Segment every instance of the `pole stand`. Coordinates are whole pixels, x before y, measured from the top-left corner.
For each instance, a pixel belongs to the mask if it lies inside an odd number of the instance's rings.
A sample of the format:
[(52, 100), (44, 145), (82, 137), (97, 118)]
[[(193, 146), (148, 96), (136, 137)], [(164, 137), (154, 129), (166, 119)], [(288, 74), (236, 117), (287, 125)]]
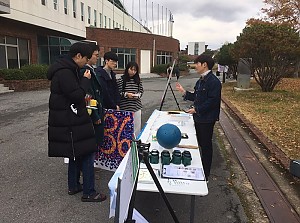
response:
[[(150, 174), (166, 205), (175, 223), (179, 223), (178, 219), (170, 203), (167, 198), (166, 194), (164, 193), (163, 189), (160, 184), (157, 177), (154, 172), (152, 168), (148, 158), (149, 154), (150, 143), (146, 144), (141, 142), (141, 140), (137, 140), (137, 146), (139, 159), (140, 163), (142, 160), (145, 164)], [(128, 216), (125, 222), (126, 223), (135, 223), (135, 220), (132, 219), (133, 211), (137, 188), (138, 176), (139, 172), (138, 172), (133, 191), (130, 203), (129, 205)]]

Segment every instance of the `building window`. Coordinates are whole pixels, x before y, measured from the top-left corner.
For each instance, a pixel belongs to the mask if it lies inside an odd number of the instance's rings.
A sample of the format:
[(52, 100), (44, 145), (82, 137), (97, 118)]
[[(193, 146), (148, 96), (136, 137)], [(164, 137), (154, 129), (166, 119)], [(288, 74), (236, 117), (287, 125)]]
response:
[(64, 0), (64, 12), (67, 16), (68, 12), (68, 3), (67, 5), (68, 0)]
[(130, 48), (112, 48), (111, 51), (116, 53), (118, 55), (118, 59), (117, 68), (120, 69), (125, 69), (127, 63), (131, 61), (135, 61), (136, 59), (136, 49)]
[(172, 63), (172, 54), (171, 52), (161, 51), (157, 51), (157, 64), (167, 64)]
[(94, 26), (97, 27), (97, 12), (98, 11), (94, 10)]
[(54, 10), (58, 10), (58, 0), (53, 0), (53, 4)]
[(84, 4), (85, 3), (81, 2), (81, 21), (84, 21)]
[(24, 65), (29, 64), (29, 44), (27, 39), (25, 39), (13, 37), (0, 36), (0, 56), (1, 54), (0, 61), (0, 68), (19, 68)]
[(199, 55), (199, 43), (197, 43), (199, 42), (195, 43), (194, 48), (194, 55)]
[(69, 51), (71, 44), (77, 41), (75, 41), (70, 39), (62, 38), (64, 37), (48, 36), (39, 36), (38, 34), (38, 62), (41, 64), (52, 64), (61, 54), (65, 54)]
[(108, 26), (110, 27), (108, 27), (110, 30), (111, 26), (111, 18), (109, 18), (109, 22)]
[(91, 8), (92, 7), (88, 6), (88, 24), (92, 23), (91, 22)]
[(76, 0), (73, 0), (73, 17), (76, 18), (76, 12), (77, 11), (76, 4)]
[(104, 28), (107, 28), (107, 18), (108, 17), (104, 16)]
[(46, 6), (46, 0), (41, 0), (41, 4), (45, 6)]
[(99, 13), (100, 21), (99, 25), (101, 29), (102, 27), (102, 13)]

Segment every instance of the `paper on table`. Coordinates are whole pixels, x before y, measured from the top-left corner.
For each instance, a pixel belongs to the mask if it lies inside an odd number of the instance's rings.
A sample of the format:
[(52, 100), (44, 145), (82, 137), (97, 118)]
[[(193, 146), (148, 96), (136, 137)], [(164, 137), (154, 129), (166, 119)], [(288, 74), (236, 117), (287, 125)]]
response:
[[(150, 184), (154, 183), (154, 182), (150, 173), (148, 169), (142, 169), (142, 167), (139, 171), (138, 179), (138, 183), (150, 183)], [(153, 170), (157, 177), (159, 174), (159, 173), (158, 169), (153, 169)]]
[(204, 173), (202, 168), (189, 166), (185, 167), (181, 165), (164, 165), (162, 171), (162, 176), (168, 178), (176, 178), (194, 180), (205, 180), (205, 178)]

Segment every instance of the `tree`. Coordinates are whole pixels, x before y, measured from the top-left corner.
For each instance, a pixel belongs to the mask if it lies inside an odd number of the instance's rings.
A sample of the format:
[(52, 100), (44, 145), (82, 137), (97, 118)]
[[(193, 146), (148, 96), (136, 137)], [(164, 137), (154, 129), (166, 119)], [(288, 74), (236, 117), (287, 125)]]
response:
[(233, 79), (234, 77), (236, 80), (237, 63), (237, 58), (234, 57), (234, 52), (232, 51), (233, 47), (233, 44), (231, 43), (227, 43), (229, 44), (224, 44), (220, 49), (218, 53), (217, 53), (215, 57), (218, 64), (223, 65), (228, 65), (229, 69), (229, 73), (230, 71), (233, 75)]
[[(299, 36), (300, 34), (300, 0), (264, 0), (265, 5), (266, 4), (270, 6), (267, 8), (262, 8), (262, 12), (266, 13), (267, 17), (264, 19), (267, 21), (276, 22), (274, 23), (288, 24), (299, 32)], [(297, 63), (296, 63), (294, 76), (299, 78), (300, 64), (300, 60), (299, 58)]]
[(201, 53), (204, 55), (207, 55), (212, 57), (214, 55), (215, 51), (210, 49), (206, 49), (205, 52)]
[(252, 66), (254, 73), (254, 78), (264, 92), (271, 92), (284, 75), (285, 75), (286, 71), (295, 67), (296, 62), (300, 55), (300, 38), (296, 30), (287, 25), (270, 23), (257, 20), (252, 20), (251, 24), (245, 27), (235, 43), (234, 44), (234, 53), (241, 58), (252, 58)]
[(288, 24), (292, 26), (294, 28), (299, 31), (300, 29), (300, 1), (298, 0), (264, 0), (264, 3), (270, 6), (269, 8), (263, 8), (262, 11), (263, 12), (267, 14), (267, 18), (264, 18), (268, 21), (284, 24)]

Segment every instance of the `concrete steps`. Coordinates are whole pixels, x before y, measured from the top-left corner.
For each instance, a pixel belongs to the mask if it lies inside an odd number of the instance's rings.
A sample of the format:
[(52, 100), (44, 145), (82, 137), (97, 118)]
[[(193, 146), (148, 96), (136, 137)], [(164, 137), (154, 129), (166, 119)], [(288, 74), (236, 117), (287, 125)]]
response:
[(5, 87), (4, 84), (0, 84), (0, 94), (5, 93), (6, 93), (14, 92), (14, 90), (10, 90), (9, 87)]

